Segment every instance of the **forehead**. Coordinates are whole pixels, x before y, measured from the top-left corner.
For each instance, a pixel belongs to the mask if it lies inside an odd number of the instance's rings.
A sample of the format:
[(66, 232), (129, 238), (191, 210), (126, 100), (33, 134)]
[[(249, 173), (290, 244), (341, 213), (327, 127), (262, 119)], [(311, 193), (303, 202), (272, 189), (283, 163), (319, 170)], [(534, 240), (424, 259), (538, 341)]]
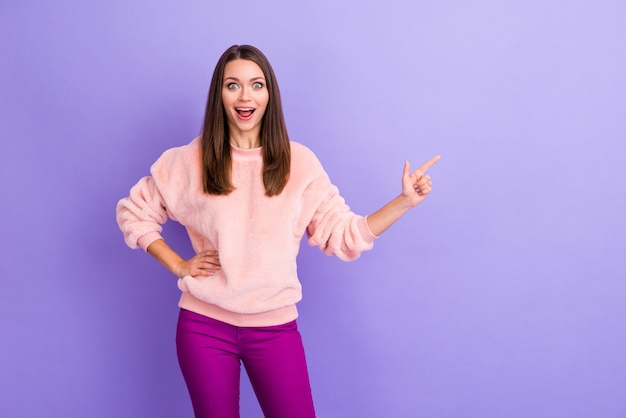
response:
[(249, 79), (261, 77), (264, 77), (264, 74), (260, 66), (253, 61), (244, 59), (236, 59), (227, 63), (224, 69), (224, 78), (231, 77), (241, 79)]

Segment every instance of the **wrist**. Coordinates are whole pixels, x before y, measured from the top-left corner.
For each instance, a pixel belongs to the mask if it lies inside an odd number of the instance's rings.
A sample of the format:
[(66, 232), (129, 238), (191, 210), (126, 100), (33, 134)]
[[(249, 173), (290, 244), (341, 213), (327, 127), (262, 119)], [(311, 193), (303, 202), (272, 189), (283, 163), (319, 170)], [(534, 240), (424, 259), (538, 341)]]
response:
[(178, 277), (183, 277), (185, 274), (185, 260), (167, 245), (164, 240), (161, 239), (154, 242), (148, 247), (146, 251), (160, 262), (165, 268)]
[(402, 215), (403, 214), (413, 208), (416, 204), (414, 201), (413, 196), (408, 196), (404, 194), (401, 194), (394, 199), (394, 200), (399, 211), (402, 211)]

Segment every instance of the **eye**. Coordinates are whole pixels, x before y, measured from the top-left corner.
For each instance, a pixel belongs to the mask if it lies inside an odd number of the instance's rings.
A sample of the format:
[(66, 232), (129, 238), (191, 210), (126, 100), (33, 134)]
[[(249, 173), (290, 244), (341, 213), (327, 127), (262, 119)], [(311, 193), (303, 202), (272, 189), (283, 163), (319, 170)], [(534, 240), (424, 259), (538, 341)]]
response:
[(236, 83), (232, 82), (226, 85), (226, 88), (230, 90), (235, 90), (239, 88), (239, 87)]
[(259, 82), (255, 82), (254, 84), (253, 82), (253, 88), (259, 90), (257, 89), (262, 89), (264, 87), (263, 83)]

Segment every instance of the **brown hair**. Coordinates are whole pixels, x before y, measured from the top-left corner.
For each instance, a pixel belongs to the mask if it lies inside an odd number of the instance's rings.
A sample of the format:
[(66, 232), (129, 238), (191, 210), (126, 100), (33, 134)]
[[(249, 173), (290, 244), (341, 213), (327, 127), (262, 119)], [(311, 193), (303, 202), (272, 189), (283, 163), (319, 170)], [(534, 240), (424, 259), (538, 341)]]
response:
[(289, 177), (291, 157), (290, 144), (282, 109), (280, 94), (275, 74), (268, 60), (261, 51), (250, 45), (235, 45), (225, 50), (215, 67), (210, 86), (202, 131), (203, 185), (206, 193), (217, 195), (228, 195), (234, 190), (231, 180), (231, 146), (229, 140), (229, 131), (221, 94), (225, 67), (227, 63), (236, 59), (243, 59), (253, 61), (260, 67), (264, 74), (269, 95), (269, 100), (263, 118), (260, 132), (263, 160), (263, 181), (267, 197), (280, 194), (284, 188)]

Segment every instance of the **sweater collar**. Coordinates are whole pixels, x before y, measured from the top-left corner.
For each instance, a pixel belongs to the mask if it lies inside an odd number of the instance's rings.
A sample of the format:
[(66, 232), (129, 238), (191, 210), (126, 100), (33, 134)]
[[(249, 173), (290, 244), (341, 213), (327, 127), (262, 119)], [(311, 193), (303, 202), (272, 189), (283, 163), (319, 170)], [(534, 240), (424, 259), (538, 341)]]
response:
[(247, 149), (239, 148), (231, 144), (231, 153), (232, 157), (241, 160), (252, 160), (257, 159), (262, 156), (262, 147)]

